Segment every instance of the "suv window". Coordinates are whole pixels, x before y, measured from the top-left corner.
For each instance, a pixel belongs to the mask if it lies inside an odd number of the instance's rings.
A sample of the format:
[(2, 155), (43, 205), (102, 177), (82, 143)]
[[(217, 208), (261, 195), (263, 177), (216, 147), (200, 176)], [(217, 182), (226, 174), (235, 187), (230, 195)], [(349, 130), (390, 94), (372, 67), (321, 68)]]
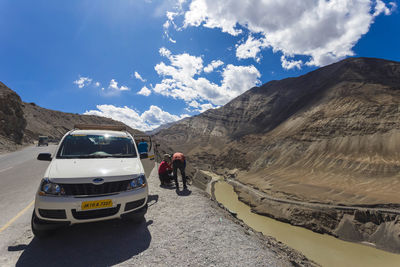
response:
[(131, 138), (127, 137), (114, 136), (106, 134), (102, 135), (93, 135), (75, 134), (71, 134), (66, 136), (61, 145), (57, 153), (57, 158), (98, 158), (117, 157), (115, 158), (127, 157), (131, 158), (137, 156), (133, 141)]

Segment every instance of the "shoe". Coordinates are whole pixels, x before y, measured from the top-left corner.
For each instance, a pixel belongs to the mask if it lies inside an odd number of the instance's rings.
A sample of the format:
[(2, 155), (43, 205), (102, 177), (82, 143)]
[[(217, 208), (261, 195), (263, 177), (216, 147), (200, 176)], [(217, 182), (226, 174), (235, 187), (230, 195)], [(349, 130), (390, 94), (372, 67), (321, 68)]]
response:
[(187, 190), (187, 186), (184, 186), (183, 189), (186, 190)]

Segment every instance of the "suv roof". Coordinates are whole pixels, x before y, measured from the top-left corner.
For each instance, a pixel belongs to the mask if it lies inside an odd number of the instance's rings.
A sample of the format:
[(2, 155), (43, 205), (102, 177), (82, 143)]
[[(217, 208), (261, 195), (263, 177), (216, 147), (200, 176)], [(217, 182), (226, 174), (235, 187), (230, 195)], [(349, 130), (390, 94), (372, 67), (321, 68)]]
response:
[(124, 137), (129, 136), (127, 132), (121, 131), (105, 130), (97, 129), (95, 130), (73, 130), (68, 134), (73, 135), (101, 135), (108, 134), (114, 136), (119, 136)]
[(122, 125), (100, 125), (82, 124), (76, 124), (75, 126), (74, 124), (74, 129), (87, 130), (104, 130), (121, 131), (127, 131), (126, 126)]

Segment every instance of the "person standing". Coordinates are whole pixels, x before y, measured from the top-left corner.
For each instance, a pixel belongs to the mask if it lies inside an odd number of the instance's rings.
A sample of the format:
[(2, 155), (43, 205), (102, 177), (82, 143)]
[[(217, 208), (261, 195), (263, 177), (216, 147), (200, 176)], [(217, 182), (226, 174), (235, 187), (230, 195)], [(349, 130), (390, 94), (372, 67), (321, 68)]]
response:
[(171, 176), (172, 168), (170, 164), (171, 158), (172, 157), (168, 154), (166, 154), (163, 156), (163, 160), (160, 164), (158, 170), (159, 177), (160, 181), (162, 187), (163, 186), (170, 184), (172, 176), (172, 174)]
[(140, 155), (140, 158), (147, 158), (148, 148), (148, 146), (147, 141), (146, 143), (144, 139), (141, 139), (141, 141), (138, 145), (137, 148), (138, 146), (138, 151)]
[(174, 152), (172, 159), (173, 175), (175, 182), (177, 192), (179, 189), (179, 185), (177, 177), (177, 171), (179, 168), (182, 177), (183, 187), (185, 189), (187, 189), (186, 183), (186, 179), (185, 172), (186, 162), (184, 154), (180, 152), (176, 152), (175, 154)]

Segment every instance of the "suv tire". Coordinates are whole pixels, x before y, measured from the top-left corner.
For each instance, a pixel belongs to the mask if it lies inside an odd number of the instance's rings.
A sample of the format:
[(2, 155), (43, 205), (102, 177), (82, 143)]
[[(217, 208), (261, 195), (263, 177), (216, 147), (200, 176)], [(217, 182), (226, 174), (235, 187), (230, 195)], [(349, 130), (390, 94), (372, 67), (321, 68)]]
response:
[(31, 222), (31, 228), (33, 233), (35, 237), (39, 238), (39, 239), (47, 237), (51, 233), (50, 230), (48, 230), (38, 229), (38, 224), (40, 219), (36, 216), (35, 211), (33, 211)]

